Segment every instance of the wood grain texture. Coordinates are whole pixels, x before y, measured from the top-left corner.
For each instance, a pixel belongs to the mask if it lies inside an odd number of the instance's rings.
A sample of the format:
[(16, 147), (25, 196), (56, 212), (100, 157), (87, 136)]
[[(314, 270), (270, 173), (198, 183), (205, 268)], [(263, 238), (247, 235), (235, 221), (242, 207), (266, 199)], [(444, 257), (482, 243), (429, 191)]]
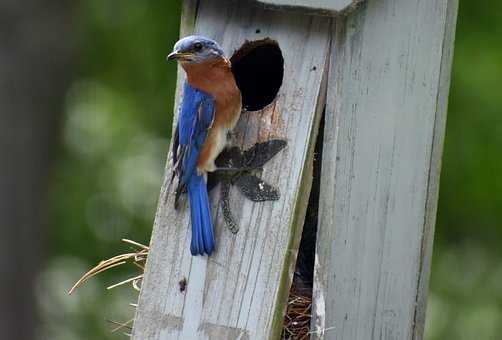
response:
[(319, 225), (314, 284), (314, 315), (312, 323), (318, 339), (366, 340), (371, 339), (420, 339), (422, 334), (434, 221), (446, 107), (456, 11), (456, 0), (382, 0), (368, 2), (354, 15), (336, 21), (336, 34), (333, 38), (327, 102), (320, 200)]
[(276, 7), (289, 8), (297, 8), (305, 11), (309, 13), (324, 14), (335, 14), (349, 11), (364, 0), (256, 0), (259, 2), (268, 5)]
[[(329, 48), (329, 18), (317, 18), (264, 10), (248, 4), (224, 1), (201, 1), (197, 11), (186, 11), (196, 13), (195, 32), (214, 38), (221, 43), (228, 55), (247, 39), (271, 38), (278, 41), (285, 59), (284, 81), (277, 100), (262, 111), (242, 114), (233, 142), (243, 148), (270, 138), (285, 138), (289, 146), (265, 166), (262, 177), (281, 190), (281, 199), (275, 202), (254, 203), (244, 198), (235, 188), (231, 189), (231, 206), (241, 229), (236, 236), (225, 227), (218, 204), (218, 191), (211, 192), (216, 230), (217, 249), (212, 257), (192, 257), (189, 252), (190, 228), (186, 201), (180, 211), (173, 211), (173, 195), (167, 184), (171, 166), (167, 167), (156, 216), (144, 281), (133, 331), (133, 339), (269, 339), (273, 331), (273, 319), (282, 306), (277, 296), (289, 286), (297, 241), (295, 235), (306, 209), (299, 202), (299, 195), (308, 172), (306, 168), (309, 157), (309, 150), (318, 118), (318, 100)], [(184, 278), (188, 279), (186, 291), (180, 292), (178, 282)]]
[(436, 219), (442, 156), (445, 133), (451, 70), (453, 58), (455, 35), (458, 7), (458, 0), (448, 0), (447, 9), (444, 39), (443, 41), (441, 66), (439, 78), (439, 87), (436, 114), (433, 135), (434, 137), (432, 145), (430, 169), (428, 183), (426, 205), (426, 211), (422, 242), (421, 265), (417, 293), (417, 303), (414, 320), (414, 331), (413, 340), (423, 340), (429, 286), (429, 282), (434, 235)]

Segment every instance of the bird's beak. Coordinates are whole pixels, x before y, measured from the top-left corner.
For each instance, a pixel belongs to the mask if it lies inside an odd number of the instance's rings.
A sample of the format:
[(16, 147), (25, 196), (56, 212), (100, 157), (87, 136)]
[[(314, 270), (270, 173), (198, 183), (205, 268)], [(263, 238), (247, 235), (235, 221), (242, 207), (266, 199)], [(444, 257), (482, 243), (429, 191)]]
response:
[(173, 51), (167, 56), (167, 60), (185, 60), (189, 59), (194, 55), (192, 53), (186, 52)]

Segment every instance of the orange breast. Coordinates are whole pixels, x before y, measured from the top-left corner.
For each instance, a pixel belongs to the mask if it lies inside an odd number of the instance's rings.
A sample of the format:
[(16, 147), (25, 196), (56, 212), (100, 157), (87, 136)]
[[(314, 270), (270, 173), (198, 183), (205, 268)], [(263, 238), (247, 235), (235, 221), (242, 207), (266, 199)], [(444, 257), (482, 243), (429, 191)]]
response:
[(182, 65), (186, 72), (188, 83), (193, 87), (210, 94), (215, 100), (217, 116), (224, 116), (223, 121), (229, 114), (241, 105), (241, 95), (236, 83), (228, 60), (220, 58), (201, 63), (183, 63)]
[(221, 143), (217, 139), (222, 137), (218, 130), (222, 129), (226, 131), (234, 127), (240, 115), (241, 109), (241, 95), (230, 67), (230, 63), (225, 59), (221, 58), (214, 60), (198, 64), (183, 63), (182, 65), (187, 74), (187, 81), (193, 87), (210, 94), (215, 99), (215, 115), (213, 123), (208, 133), (208, 136), (199, 156), (198, 163), (201, 167), (208, 162), (213, 162), (221, 150), (214, 150), (214, 148), (218, 148)]

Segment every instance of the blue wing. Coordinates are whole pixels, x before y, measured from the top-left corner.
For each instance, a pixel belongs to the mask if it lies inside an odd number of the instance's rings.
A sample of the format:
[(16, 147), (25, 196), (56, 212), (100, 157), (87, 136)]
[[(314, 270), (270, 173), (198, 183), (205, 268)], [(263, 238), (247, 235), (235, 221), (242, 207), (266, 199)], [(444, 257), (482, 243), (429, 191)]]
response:
[(182, 101), (178, 124), (175, 134), (173, 158), (175, 170), (179, 178), (178, 187), (176, 191), (175, 208), (182, 192), (188, 191), (190, 205), (192, 231), (191, 254), (196, 255), (211, 254), (215, 246), (214, 242), (213, 227), (206, 183), (204, 177), (196, 173), (197, 160), (201, 149), (207, 137), (208, 130), (212, 123), (214, 116), (214, 101), (211, 96), (190, 86), (185, 83), (183, 101)]
[[(197, 160), (201, 149), (207, 137), (208, 130), (211, 125), (214, 118), (214, 99), (208, 94), (194, 88), (185, 82), (183, 98), (180, 109), (178, 125), (175, 132), (173, 148), (173, 160), (176, 173), (180, 181), (180, 186), (185, 187), (191, 177), (196, 170)], [(185, 190), (182, 187), (177, 189)]]

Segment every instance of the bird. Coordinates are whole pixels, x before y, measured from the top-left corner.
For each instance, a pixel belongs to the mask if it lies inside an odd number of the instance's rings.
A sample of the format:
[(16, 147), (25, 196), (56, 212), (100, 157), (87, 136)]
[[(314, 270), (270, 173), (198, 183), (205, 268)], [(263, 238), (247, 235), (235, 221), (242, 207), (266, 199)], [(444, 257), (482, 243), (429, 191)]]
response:
[(179, 117), (173, 140), (173, 164), (174, 172), (178, 178), (178, 185), (176, 192), (175, 207), (179, 196), (183, 192), (187, 192), (189, 201), (192, 235), (190, 250), (192, 255), (211, 255), (215, 248), (214, 231), (207, 189), (207, 173), (218, 170), (215, 160), (228, 144), (227, 136), (234, 128), (239, 120), (242, 108), (242, 97), (231, 69), (231, 63), (217, 42), (209, 38), (198, 35), (192, 35), (183, 38), (176, 42), (172, 52), (167, 56), (168, 60), (177, 60), (186, 73), (186, 79), (183, 89), (183, 96), (179, 111)]

